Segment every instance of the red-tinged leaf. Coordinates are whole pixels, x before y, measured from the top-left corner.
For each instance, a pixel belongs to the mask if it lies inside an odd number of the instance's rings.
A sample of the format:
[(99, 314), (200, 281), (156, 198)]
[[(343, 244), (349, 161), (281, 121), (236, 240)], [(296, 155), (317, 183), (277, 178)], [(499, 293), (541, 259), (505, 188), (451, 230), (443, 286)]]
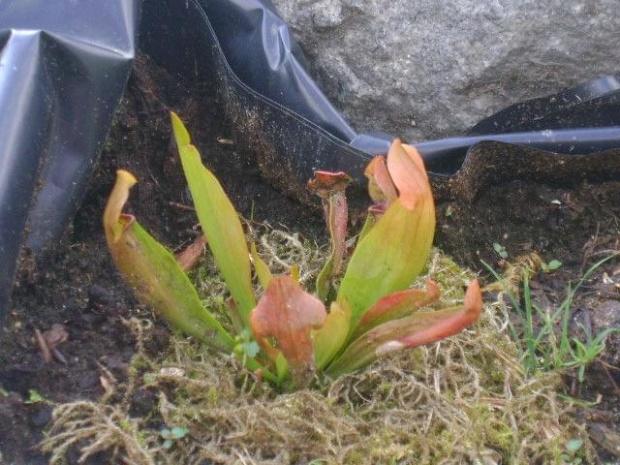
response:
[(340, 273), (345, 251), (345, 244), (347, 232), (348, 214), (348, 209), (347, 200), (344, 191), (332, 194), (328, 201), (329, 212), (328, 221), (332, 247), (331, 255), (331, 259), (333, 263), (331, 277)]
[(316, 365), (318, 369), (323, 369), (341, 350), (347, 339), (350, 324), (351, 312), (346, 302), (331, 302), (330, 311), (323, 326), (314, 334), (314, 350)]
[(384, 156), (380, 155), (373, 158), (371, 162), (367, 166), (364, 173), (369, 181), (368, 185), (369, 195), (375, 204), (386, 206), (390, 205), (398, 196), (397, 190), (391, 178), (386, 165), (386, 161)]
[(367, 311), (363, 315), (352, 334), (352, 338), (356, 338), (366, 332), (373, 328), (389, 321), (399, 319), (407, 316), (423, 307), (430, 305), (439, 298), (440, 292), (438, 285), (433, 280), (427, 280), (426, 286), (426, 290), (411, 289), (397, 292), (389, 295), (381, 299), (377, 302)]
[(197, 238), (187, 247), (180, 253), (176, 255), (177, 262), (178, 262), (182, 270), (186, 272), (194, 268), (200, 259), (205, 250), (207, 242), (205, 237), (206, 236), (202, 235)]
[(429, 315), (420, 319), (418, 326), (418, 331), (409, 334), (401, 340), (406, 348), (410, 348), (431, 343), (446, 338), (459, 332), (466, 328), (478, 320), (482, 310), (482, 297), (480, 287), (478, 280), (474, 280), (469, 284), (465, 297), (463, 307), (459, 307), (431, 312), (418, 314), (418, 316)]
[(332, 288), (332, 279), (339, 274), (341, 270), (346, 248), (345, 244), (347, 232), (348, 214), (348, 209), (346, 197), (344, 192), (337, 192), (330, 196), (328, 200), (324, 201), (326, 204), (327, 221), (331, 240), (331, 247), (330, 256), (318, 276), (316, 286), (318, 295), (323, 301), (327, 299)]
[(322, 198), (326, 199), (335, 192), (344, 191), (351, 182), (352, 178), (343, 172), (314, 171), (315, 177), (308, 182), (308, 186), (314, 193)]
[(430, 195), (430, 187), (422, 159), (416, 149), (410, 146), (404, 146), (397, 138), (392, 144), (389, 150), (387, 160), (387, 167), (392, 180), (398, 190), (400, 202), (409, 210), (413, 210), (417, 202), (420, 199)]
[(122, 209), (129, 196), (129, 189), (137, 182), (130, 173), (121, 170), (117, 174), (117, 180), (109, 199), (104, 214), (104, 228), (109, 249), (116, 264), (126, 281), (135, 291), (141, 301), (149, 305), (174, 326), (184, 332), (220, 349), (231, 350), (234, 346), (233, 339), (213, 316), (204, 308), (196, 291), (172, 254), (145, 231), (135, 220), (133, 216), (122, 214)]
[(358, 244), (352, 256), (340, 286), (337, 300), (346, 299), (352, 310), (352, 329), (356, 326), (358, 321), (369, 308), (380, 299), (392, 293), (406, 289), (421, 272), (427, 261), (431, 250), (435, 224), (434, 208), (432, 196), (417, 202), (417, 207), (412, 211), (406, 209), (400, 201), (395, 201)]
[(376, 327), (360, 336), (349, 345), (346, 350), (327, 370), (330, 375), (336, 376), (353, 371), (370, 363), (381, 356), (394, 352), (435, 342), (444, 339), (461, 331), (472, 324), (479, 318), (482, 308), (482, 298), (478, 281), (474, 280), (468, 287), (463, 306), (428, 312), (419, 312), (398, 320), (394, 320)]
[(422, 158), (416, 148), (408, 144), (402, 144), (402, 147), (407, 153), (416, 165), (419, 171), (423, 172), (426, 178), (428, 179), (428, 175)]
[[(305, 292), (297, 282), (290, 276), (273, 277), (266, 291), (259, 301), (257, 306), (250, 314), (250, 326), (255, 337), (261, 346), (270, 346), (269, 338), (273, 338), (275, 342), (275, 348), (282, 353), (286, 360), (297, 385), (303, 385), (314, 373), (315, 367), (311, 332), (320, 328), (324, 323), (327, 315), (323, 303), (315, 297)], [(273, 351), (268, 349), (266, 355), (273, 357)]]
[(308, 183), (310, 189), (322, 198), (326, 217), (327, 226), (330, 233), (331, 243), (331, 249), (330, 256), (317, 278), (317, 294), (322, 300), (326, 300), (332, 287), (332, 278), (340, 273), (344, 257), (348, 218), (348, 206), (345, 191), (351, 180), (349, 176), (342, 172), (333, 173), (324, 171), (315, 171), (315, 178)]
[(344, 298), (349, 302), (352, 312), (352, 329), (356, 326), (358, 321), (369, 308), (381, 298), (398, 291), (406, 289), (420, 273), (426, 263), (431, 250), (435, 227), (435, 209), (430, 186), (420, 158), (414, 152), (410, 154), (397, 139), (392, 145), (388, 154), (387, 166), (391, 176), (399, 192), (398, 200), (394, 201), (369, 230), (365, 229), (364, 235), (357, 245), (341, 283), (337, 300)]

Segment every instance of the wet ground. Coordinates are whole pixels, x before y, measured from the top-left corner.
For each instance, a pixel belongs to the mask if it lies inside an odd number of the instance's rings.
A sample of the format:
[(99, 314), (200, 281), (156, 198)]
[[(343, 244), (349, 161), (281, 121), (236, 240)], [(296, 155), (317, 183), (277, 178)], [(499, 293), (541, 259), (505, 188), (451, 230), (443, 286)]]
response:
[[(261, 177), (259, 168), (237, 148), (224, 123), (213, 112), (213, 95), (205, 88), (188, 89), (143, 58), (138, 61), (90, 189), (81, 208), (60, 247), (34, 262), (24, 250), (7, 327), (0, 335), (0, 451), (5, 464), (45, 464), (48, 460), (36, 450), (52, 412), (52, 404), (81, 398), (94, 399), (103, 393), (100, 376), (105, 369), (122, 380), (134, 351), (134, 340), (122, 319), (148, 313), (123, 286), (106, 251), (100, 220), (104, 202), (113, 182), (115, 169), (120, 166), (134, 172), (140, 181), (130, 203), (131, 210), (156, 237), (173, 248), (180, 248), (199, 234), (176, 155), (171, 146), (168, 112), (172, 108), (183, 116), (201, 150), (244, 215), (286, 225), (318, 238), (322, 229), (321, 212), (283, 196)], [(436, 244), (464, 265), (482, 271), (481, 258), (501, 270), (508, 261), (535, 250), (547, 261), (558, 260), (564, 265), (553, 273), (538, 275), (531, 284), (534, 298), (553, 309), (562, 301), (568, 282), (576, 282), (588, 267), (601, 258), (619, 250), (620, 219), (620, 183), (611, 181), (601, 183), (577, 182), (561, 187), (520, 179), (481, 189), (474, 198), (455, 198), (439, 203)], [(581, 386), (572, 375), (566, 378), (568, 394), (594, 400), (600, 395), (600, 405), (582, 415), (595, 428), (618, 429), (620, 335), (611, 335), (604, 356), (587, 371), (587, 382)], [(573, 305), (573, 327), (580, 323), (595, 332), (620, 325), (620, 259), (607, 262), (584, 284)], [(64, 325), (69, 338), (56, 346), (62, 357), (45, 364), (35, 334), (37, 329), (44, 333), (55, 324)], [(153, 352), (165, 347), (168, 331), (162, 324), (148, 349)], [(68, 457), (72, 464), (78, 457)]]

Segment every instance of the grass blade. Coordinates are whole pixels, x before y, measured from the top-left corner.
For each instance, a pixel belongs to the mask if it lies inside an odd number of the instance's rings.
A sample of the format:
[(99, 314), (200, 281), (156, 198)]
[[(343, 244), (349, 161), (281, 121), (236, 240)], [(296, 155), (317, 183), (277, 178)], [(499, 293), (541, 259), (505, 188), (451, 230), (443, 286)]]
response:
[(243, 322), (247, 326), (250, 311), (256, 306), (251, 280), (251, 268), (248, 248), (244, 231), (236, 211), (216, 177), (203, 165), (198, 151), (192, 144), (180, 145), (189, 141), (189, 136), (181, 121), (176, 114), (172, 113), (172, 122), (184, 171), (192, 196), (198, 217), (219, 270), (225, 280), (238, 309)]

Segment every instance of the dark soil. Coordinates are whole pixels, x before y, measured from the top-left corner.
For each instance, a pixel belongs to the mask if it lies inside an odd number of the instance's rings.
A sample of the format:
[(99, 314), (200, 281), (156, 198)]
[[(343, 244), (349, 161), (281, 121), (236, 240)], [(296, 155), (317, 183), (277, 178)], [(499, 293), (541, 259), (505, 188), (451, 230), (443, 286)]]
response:
[[(552, 273), (538, 273), (531, 283), (532, 298), (541, 308), (553, 310), (558, 308), (566, 295), (569, 284), (575, 285), (592, 265), (620, 250), (620, 182), (606, 182), (595, 184), (584, 182), (578, 183), (571, 188), (560, 188), (518, 180), (486, 188), (474, 201), (453, 201), (439, 204), (438, 217), (441, 224), (436, 239), (443, 250), (461, 263), (480, 270), (482, 261), (492, 265), (501, 273), (509, 261), (536, 251), (546, 263), (558, 259), (564, 265)], [(580, 384), (574, 374), (567, 375), (567, 393), (575, 397), (600, 402), (597, 408), (583, 412), (591, 437), (600, 448), (599, 455), (614, 464), (620, 455), (620, 363), (620, 333), (608, 336), (605, 352), (588, 369), (586, 383)], [(582, 286), (572, 305), (571, 334), (583, 340), (609, 328), (620, 328), (620, 259), (614, 258), (602, 265)], [(503, 259), (494, 248), (494, 244), (501, 245), (509, 258)]]
[[(173, 249), (181, 248), (199, 234), (177, 156), (171, 144), (168, 110), (175, 109), (186, 122), (207, 164), (213, 168), (240, 211), (247, 217), (253, 211), (254, 219), (280, 223), (317, 238), (324, 225), (319, 211), (282, 196), (261, 177), (259, 168), (231, 138), (231, 131), (214, 111), (214, 96), (206, 85), (189, 88), (181, 81), (170, 77), (143, 57), (136, 62), (129, 85), (89, 191), (73, 223), (59, 246), (35, 262), (24, 250), (6, 329), (0, 335), (0, 387), (8, 394), (0, 394), (0, 463), (23, 464), (45, 464), (48, 460), (35, 449), (51, 416), (52, 404), (81, 398), (94, 399), (104, 393), (99, 378), (104, 367), (120, 380), (125, 379), (128, 363), (134, 352), (134, 339), (121, 319), (148, 314), (122, 284), (107, 253), (99, 219), (118, 167), (129, 169), (140, 181), (132, 194), (130, 209), (152, 234)], [(564, 266), (552, 274), (542, 274), (531, 284), (537, 297), (554, 306), (562, 299), (568, 282), (576, 282), (592, 263), (619, 248), (620, 220), (620, 182), (576, 183), (558, 188), (525, 180), (509, 180), (484, 189), (473, 198), (446, 201), (439, 205), (437, 244), (460, 263), (481, 271), (481, 258), (501, 270), (504, 262), (493, 249), (494, 242), (505, 247), (509, 260), (535, 250), (546, 260), (559, 259)], [(620, 324), (620, 259), (607, 262), (585, 285), (574, 303), (574, 322), (582, 322), (597, 331)], [(585, 387), (577, 385), (572, 377), (567, 380), (568, 393), (593, 399), (601, 393), (605, 415), (589, 411), (586, 415), (593, 427), (618, 428), (620, 335), (611, 335), (603, 362), (593, 364)], [(70, 337), (58, 347), (68, 363), (45, 363), (36, 342), (35, 329), (46, 330), (56, 323), (64, 324)], [(162, 323), (148, 349), (154, 353), (165, 348), (168, 332)], [(43, 397), (43, 402), (27, 403), (34, 391)]]
[[(11, 307), (5, 328), (0, 334), (0, 386), (9, 395), (0, 395), (0, 463), (23, 464), (48, 463), (35, 449), (50, 418), (52, 404), (80, 398), (95, 399), (103, 393), (99, 378), (104, 366), (121, 381), (126, 377), (127, 364), (134, 352), (134, 338), (122, 322), (122, 318), (148, 314), (123, 285), (107, 252), (101, 224), (101, 215), (117, 169), (124, 168), (135, 174), (140, 182), (132, 191), (129, 209), (155, 237), (175, 250), (181, 249), (200, 234), (180, 165), (171, 137), (168, 111), (175, 110), (184, 118), (207, 163), (215, 172), (244, 216), (297, 227), (310, 235), (323, 229), (323, 221), (320, 212), (301, 205), (282, 195), (261, 178), (258, 167), (236, 148), (225, 126), (213, 113), (213, 96), (201, 87), (190, 89), (141, 57), (136, 63), (125, 94), (102, 156), (82, 205), (59, 247), (35, 261), (23, 250)], [(44, 331), (57, 323), (64, 324), (69, 334), (68, 340), (57, 347), (69, 363), (45, 363), (36, 342), (35, 329)], [(165, 347), (169, 333), (162, 323), (159, 333), (161, 337), (151, 343), (151, 352)], [(27, 404), (32, 390), (41, 395), (45, 401)]]
[[(568, 285), (577, 283), (588, 269), (597, 262), (619, 251), (620, 243), (620, 182), (605, 182), (597, 184), (581, 183), (569, 189), (529, 183), (524, 181), (513, 181), (501, 185), (489, 187), (472, 202), (445, 202), (439, 205), (438, 216), (441, 222), (437, 239), (443, 250), (460, 262), (479, 270), (483, 261), (494, 266), (499, 272), (510, 261), (533, 252), (537, 252), (546, 263), (557, 259), (564, 265), (552, 273), (539, 273), (532, 284), (534, 296), (546, 307), (557, 307), (566, 294)], [(595, 335), (606, 328), (620, 327), (620, 259), (611, 259), (600, 267), (584, 284), (573, 305), (573, 319)], [(602, 360), (617, 368), (620, 362), (620, 335), (611, 335), (608, 340), (608, 348)], [(620, 383), (620, 370), (610, 370), (609, 376)], [(494, 244), (502, 246), (508, 258), (502, 258), (494, 248)]]

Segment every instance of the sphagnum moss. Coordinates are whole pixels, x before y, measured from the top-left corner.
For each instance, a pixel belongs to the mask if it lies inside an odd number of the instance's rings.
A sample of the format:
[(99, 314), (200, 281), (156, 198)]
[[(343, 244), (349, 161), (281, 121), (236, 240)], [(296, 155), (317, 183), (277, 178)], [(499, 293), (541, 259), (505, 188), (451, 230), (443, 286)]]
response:
[[(83, 457), (105, 449), (113, 457), (110, 463), (151, 464), (255, 463), (260, 464), (452, 464), (467, 463), (498, 464), (561, 463), (569, 439), (580, 438), (585, 442), (582, 452), (585, 463), (594, 463), (592, 448), (583, 427), (569, 415), (571, 407), (557, 398), (562, 380), (552, 373), (526, 376), (519, 358), (521, 354), (506, 330), (506, 312), (498, 302), (486, 305), (482, 317), (472, 329), (430, 346), (377, 362), (366, 369), (326, 383), (316, 378), (314, 388), (279, 395), (270, 386), (256, 383), (252, 376), (230, 367), (238, 362), (232, 357), (217, 358), (204, 347), (174, 335), (167, 355), (157, 361), (146, 357), (140, 340), (133, 379), (116, 388), (125, 400), (133, 397), (123, 389), (149, 390), (157, 394), (158, 410), (145, 418), (130, 417), (131, 402), (114, 404), (78, 402), (57, 406), (47, 439), (41, 444), (44, 451), (52, 452), (51, 465), (63, 463), (64, 452), (80, 443)], [(435, 252), (427, 274), (441, 284), (444, 302), (462, 299), (461, 288), (472, 276), (439, 252)], [(319, 265), (311, 259), (320, 255), (306, 243), (285, 240), (296, 260), (306, 257), (301, 266), (309, 278)], [(157, 424), (187, 427), (190, 433), (165, 449)], [(278, 242), (262, 248), (265, 259), (269, 261), (269, 249), (278, 250), (287, 233), (267, 234), (261, 244), (274, 239)], [(107, 396), (108, 402), (120, 396)], [(200, 278), (210, 280), (208, 272)]]

